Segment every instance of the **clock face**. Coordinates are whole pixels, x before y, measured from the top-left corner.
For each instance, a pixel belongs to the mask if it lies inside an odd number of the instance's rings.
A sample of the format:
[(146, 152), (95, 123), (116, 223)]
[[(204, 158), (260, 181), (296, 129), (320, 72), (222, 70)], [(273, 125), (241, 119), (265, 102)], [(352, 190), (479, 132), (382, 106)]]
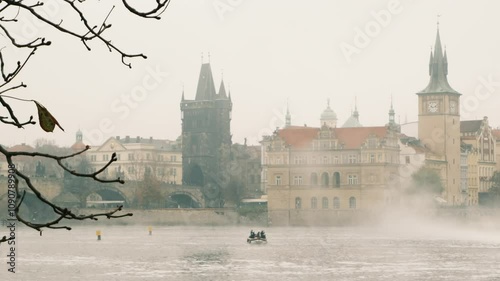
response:
[(434, 113), (438, 111), (438, 102), (434, 101), (429, 101), (428, 104), (428, 111)]
[(456, 113), (457, 111), (457, 105), (455, 101), (450, 101), (450, 112), (452, 113)]

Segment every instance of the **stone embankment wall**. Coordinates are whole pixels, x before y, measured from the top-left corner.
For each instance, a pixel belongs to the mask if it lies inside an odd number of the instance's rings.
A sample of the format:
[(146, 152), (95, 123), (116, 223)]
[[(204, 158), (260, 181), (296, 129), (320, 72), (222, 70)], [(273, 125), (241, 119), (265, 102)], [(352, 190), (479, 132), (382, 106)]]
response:
[[(133, 216), (109, 220), (105, 218), (99, 218), (99, 224), (122, 225), (175, 225), (198, 226), (217, 226), (240, 225), (258, 225), (267, 226), (267, 214), (255, 220), (251, 220), (245, 217), (239, 216), (235, 209), (223, 208), (225, 209), (168, 209), (146, 210), (142, 210), (126, 209), (118, 214), (133, 213)], [(96, 213), (101, 212), (106, 210), (92, 209), (81, 209), (80, 214)], [(90, 223), (91, 224), (95, 222), (84, 222), (84, 224)]]

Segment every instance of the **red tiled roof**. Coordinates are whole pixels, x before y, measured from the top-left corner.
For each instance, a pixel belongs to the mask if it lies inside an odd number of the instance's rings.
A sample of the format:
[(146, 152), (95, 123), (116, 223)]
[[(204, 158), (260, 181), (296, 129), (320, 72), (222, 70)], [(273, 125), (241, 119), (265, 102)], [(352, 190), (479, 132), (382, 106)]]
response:
[(344, 143), (344, 148), (349, 149), (355, 149), (360, 147), (370, 135), (374, 135), (378, 137), (378, 138), (382, 138), (386, 136), (388, 131), (388, 127), (354, 127), (352, 128), (335, 128), (335, 133), (340, 142)]
[(79, 142), (75, 142), (70, 148), (74, 151), (81, 151), (85, 149), (86, 147), (86, 145), (81, 141), (77, 141)]
[(34, 148), (30, 146), (23, 143), (23, 144), (13, 146), (7, 149), (10, 152), (18, 152), (22, 151), (29, 152), (33, 152), (34, 150)]
[(496, 140), (500, 140), (500, 129), (493, 129), (492, 132), (492, 134)]
[(307, 146), (311, 143), (313, 139), (317, 138), (320, 128), (309, 127), (293, 126), (288, 127), (278, 131), (278, 136), (282, 139), (288, 144), (295, 148), (302, 148)]
[[(344, 144), (344, 148), (349, 149), (356, 149), (360, 147), (370, 135), (374, 135), (381, 139), (386, 136), (388, 131), (387, 127), (353, 127), (351, 128), (334, 128), (334, 134), (339, 141)], [(292, 126), (279, 130), (278, 135), (288, 144), (295, 148), (300, 148), (307, 147), (313, 140), (317, 138), (320, 128), (308, 127)]]

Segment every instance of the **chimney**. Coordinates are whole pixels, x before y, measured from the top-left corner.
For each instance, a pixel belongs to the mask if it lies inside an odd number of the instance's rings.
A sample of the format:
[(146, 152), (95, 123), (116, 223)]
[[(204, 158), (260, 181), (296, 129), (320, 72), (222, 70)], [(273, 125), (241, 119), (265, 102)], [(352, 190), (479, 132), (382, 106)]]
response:
[(125, 141), (127, 143), (129, 143), (130, 139), (130, 136), (126, 136)]
[(120, 136), (116, 136), (116, 140), (120, 140)]
[(141, 136), (137, 136), (136, 138), (136, 142), (139, 143), (140, 143), (141, 138), (139, 137)]
[(150, 137), (149, 142), (152, 143), (153, 143), (153, 137)]

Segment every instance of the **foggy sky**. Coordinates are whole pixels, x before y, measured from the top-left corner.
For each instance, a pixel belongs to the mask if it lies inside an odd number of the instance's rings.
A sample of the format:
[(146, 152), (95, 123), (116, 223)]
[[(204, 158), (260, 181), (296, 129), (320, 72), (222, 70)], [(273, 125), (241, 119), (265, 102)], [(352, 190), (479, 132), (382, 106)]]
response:
[[(386, 124), (392, 94), (397, 121), (417, 121), (417, 92), (425, 88), (429, 80), (428, 67), (430, 51), (435, 42), (438, 13), (442, 45), (446, 46), (449, 66), (448, 80), (453, 88), (462, 94), (462, 119), (478, 119), (489, 116), (492, 127), (500, 126), (500, 113), (497, 108), (500, 101), (500, 32), (499, 1), (324, 1), (211, 0), (173, 1), (159, 21), (139, 19), (116, 10), (109, 19), (113, 26), (107, 36), (128, 53), (142, 52), (148, 56), (148, 60), (132, 59), (132, 70), (124, 66), (117, 52), (110, 53), (103, 45), (95, 42), (90, 53), (75, 39), (51, 33), (50, 28), (24, 22), (20, 31), (30, 36), (44, 34), (54, 41), (53, 47), (39, 50), (17, 81), (28, 83), (28, 88), (15, 92), (16, 96), (38, 100), (48, 108), (59, 121), (65, 132), (44, 133), (38, 126), (29, 126), (21, 130), (3, 126), (0, 141), (4, 146), (24, 142), (31, 144), (38, 138), (55, 139), (58, 145), (72, 145), (77, 129), (83, 130), (85, 142), (97, 146), (111, 136), (141, 136), (147, 138), (175, 139), (181, 134), (179, 105), (183, 88), (186, 99), (194, 99), (203, 54), (204, 63), (210, 61), (217, 89), (222, 77), (232, 96), (233, 110), (231, 126), (234, 143), (247, 138), (250, 144), (256, 144), (262, 134), (270, 134), (275, 127), (284, 125), (283, 117), (288, 100), (293, 125), (319, 126), (319, 118), (328, 98), (341, 126), (349, 116), (356, 96), (361, 123), (365, 126), (380, 126)], [(35, 105), (16, 103), (20, 116), (36, 115)], [(55, 8), (55, 17), (65, 14)]]

